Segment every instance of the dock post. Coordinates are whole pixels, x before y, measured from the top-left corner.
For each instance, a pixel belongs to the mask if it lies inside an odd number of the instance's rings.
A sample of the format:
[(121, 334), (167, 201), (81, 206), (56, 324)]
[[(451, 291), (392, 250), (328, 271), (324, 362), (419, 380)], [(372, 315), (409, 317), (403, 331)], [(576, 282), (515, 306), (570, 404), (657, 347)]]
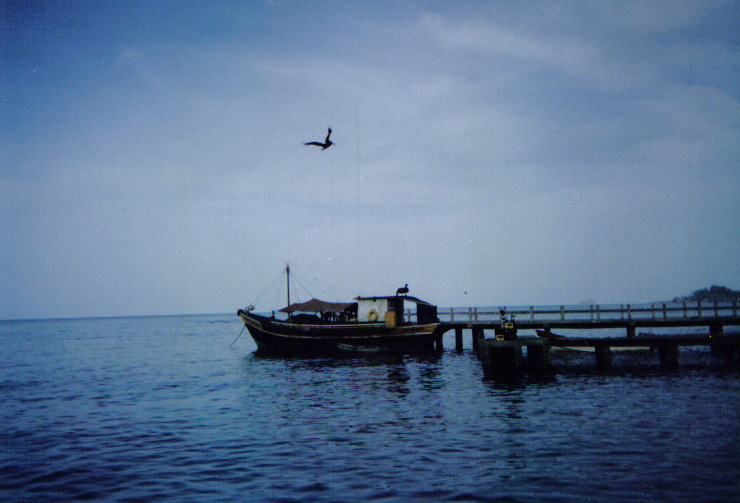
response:
[(631, 324), (626, 327), (627, 333), (627, 338), (635, 338), (635, 332), (636, 328), (634, 324)]
[(660, 366), (664, 370), (676, 370), (678, 366), (678, 345), (675, 343), (663, 343), (659, 345)]
[(607, 369), (611, 367), (611, 355), (610, 346), (603, 344), (598, 344), (594, 346), (596, 359), (596, 363), (598, 368), (603, 369)]
[(461, 328), (455, 328), (455, 335), (456, 351), (461, 352), (463, 349), (463, 329)]

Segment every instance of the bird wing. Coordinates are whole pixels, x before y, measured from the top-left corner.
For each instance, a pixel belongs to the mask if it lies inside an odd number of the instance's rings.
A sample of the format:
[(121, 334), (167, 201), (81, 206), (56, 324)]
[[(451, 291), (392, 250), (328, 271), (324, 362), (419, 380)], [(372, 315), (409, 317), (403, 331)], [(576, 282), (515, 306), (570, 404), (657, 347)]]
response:
[(324, 144), (319, 142), (313, 141), (315, 142), (308, 142), (303, 144), (306, 145), (314, 145), (322, 147), (324, 146)]
[(325, 143), (329, 143), (329, 138), (332, 132), (332, 129), (330, 128), (328, 128), (328, 133), (325, 140)]

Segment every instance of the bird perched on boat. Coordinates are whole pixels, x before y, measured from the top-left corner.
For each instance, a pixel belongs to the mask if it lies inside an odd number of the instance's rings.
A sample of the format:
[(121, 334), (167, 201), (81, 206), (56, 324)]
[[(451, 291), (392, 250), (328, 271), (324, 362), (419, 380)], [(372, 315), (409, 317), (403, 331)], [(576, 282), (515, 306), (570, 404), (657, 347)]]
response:
[(322, 151), (328, 148), (332, 145), (334, 144), (330, 139), (331, 134), (333, 129), (329, 128), (328, 127), (328, 133), (323, 143), (316, 141), (304, 143), (304, 145), (313, 145), (321, 147)]
[(396, 294), (397, 296), (404, 295), (408, 294), (409, 291), (408, 284), (407, 282), (404, 287), (398, 288)]

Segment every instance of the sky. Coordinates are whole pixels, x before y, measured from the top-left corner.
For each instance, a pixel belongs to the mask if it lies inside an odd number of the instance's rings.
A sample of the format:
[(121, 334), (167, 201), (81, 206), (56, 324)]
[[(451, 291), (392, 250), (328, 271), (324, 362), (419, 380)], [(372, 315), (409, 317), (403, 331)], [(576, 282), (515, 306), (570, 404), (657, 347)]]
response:
[[(282, 307), (283, 270), (289, 262), (296, 283), (291, 300), (347, 300), (359, 295), (389, 295), (408, 282), (411, 294), (443, 307), (648, 302), (668, 300), (715, 284), (740, 288), (740, 1), (511, 2), (461, 1), (304, 2), (300, 1), (1, 1), (0, 136), (0, 319), (234, 312), (249, 303), (264, 311)], [(336, 144), (325, 151), (302, 143), (324, 139), (329, 126)]]

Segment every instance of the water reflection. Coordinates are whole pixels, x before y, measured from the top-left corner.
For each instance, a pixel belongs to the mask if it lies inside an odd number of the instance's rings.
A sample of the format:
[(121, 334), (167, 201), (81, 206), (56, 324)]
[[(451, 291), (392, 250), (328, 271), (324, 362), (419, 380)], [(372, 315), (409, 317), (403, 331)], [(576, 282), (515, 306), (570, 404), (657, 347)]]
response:
[(411, 379), (405, 366), (389, 366), (387, 373), (388, 385), (387, 390), (392, 393), (405, 394), (409, 393), (408, 381)]

